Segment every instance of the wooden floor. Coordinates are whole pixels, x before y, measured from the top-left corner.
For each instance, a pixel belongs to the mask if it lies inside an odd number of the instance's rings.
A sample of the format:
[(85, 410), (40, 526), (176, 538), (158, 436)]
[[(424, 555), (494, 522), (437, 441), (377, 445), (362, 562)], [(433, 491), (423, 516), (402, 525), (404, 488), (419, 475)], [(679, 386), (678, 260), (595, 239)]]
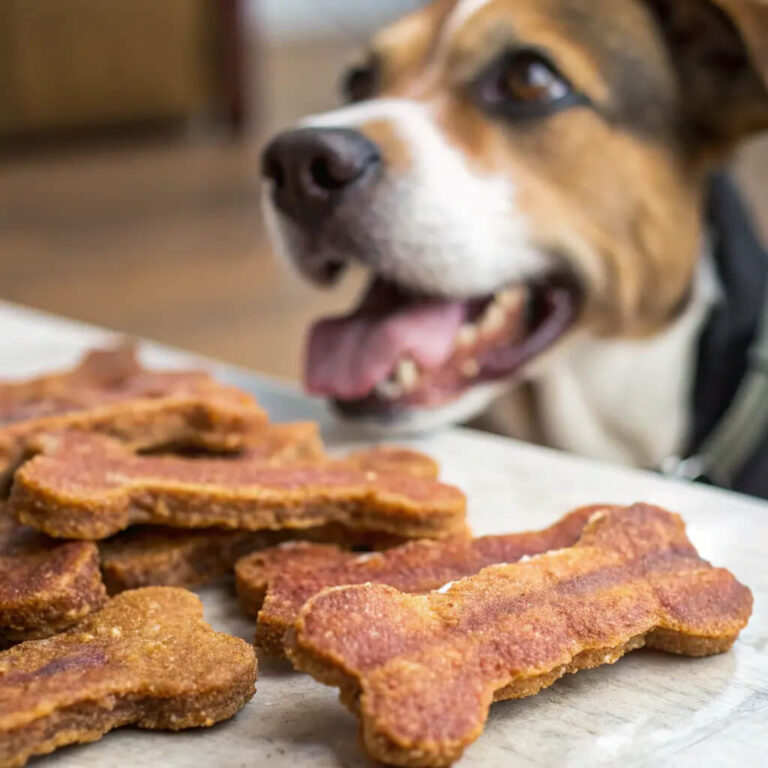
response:
[[(324, 293), (306, 286), (273, 258), (265, 241), (259, 217), (258, 153), (260, 138), (254, 135), (240, 144), (190, 131), (170, 138), (102, 144), (98, 147), (28, 153), (0, 159), (0, 297), (184, 347), (275, 374), (294, 378), (300, 369), (302, 338), (307, 322), (318, 314), (349, 306), (361, 278), (353, 276), (340, 292)], [(338, 45), (328, 48), (315, 46), (272, 52), (263, 63), (265, 117), (262, 133), (301, 114), (325, 108), (334, 103), (333, 88), (339, 68), (350, 52)], [(747, 184), (768, 233), (768, 150), (758, 145), (742, 162)]]
[[(259, 210), (258, 153), (261, 137), (253, 136), (240, 143), (193, 132), (163, 138), (102, 144), (97, 147), (45, 151), (0, 159), (0, 297), (202, 352), (279, 375), (295, 377), (300, 369), (302, 338), (307, 322), (317, 314), (348, 307), (356, 280), (340, 292), (324, 293), (306, 286), (273, 258), (263, 236)], [(323, 109), (334, 103), (333, 87), (346, 51), (316, 49), (279, 52), (267, 59), (264, 80), (272, 86), (264, 94), (267, 115), (262, 134), (310, 109)], [(309, 83), (307, 73), (317, 74)]]

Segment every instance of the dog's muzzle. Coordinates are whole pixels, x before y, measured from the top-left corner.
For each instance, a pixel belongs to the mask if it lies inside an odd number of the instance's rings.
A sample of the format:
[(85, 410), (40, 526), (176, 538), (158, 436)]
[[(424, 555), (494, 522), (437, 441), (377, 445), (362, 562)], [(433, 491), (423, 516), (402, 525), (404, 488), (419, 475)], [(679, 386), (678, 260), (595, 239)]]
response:
[(410, 141), (408, 163), (400, 169), (386, 145), (378, 146), (360, 130), (312, 125), (278, 135), (264, 151), (263, 168), (267, 197), (267, 223), (280, 248), (306, 278), (325, 286), (337, 281), (349, 264), (360, 263), (370, 272), (370, 281), (357, 307), (345, 315), (320, 319), (310, 330), (307, 343), (305, 384), (309, 392), (335, 400), (346, 414), (402, 423), (415, 412), (461, 406), (463, 416), (483, 409), (504, 383), (511, 383), (530, 360), (548, 349), (573, 325), (581, 305), (579, 285), (554, 258), (531, 247), (524, 226), (517, 221), (512, 193), (504, 180), (475, 176), (417, 104), (387, 105), (399, 118), (398, 129)]

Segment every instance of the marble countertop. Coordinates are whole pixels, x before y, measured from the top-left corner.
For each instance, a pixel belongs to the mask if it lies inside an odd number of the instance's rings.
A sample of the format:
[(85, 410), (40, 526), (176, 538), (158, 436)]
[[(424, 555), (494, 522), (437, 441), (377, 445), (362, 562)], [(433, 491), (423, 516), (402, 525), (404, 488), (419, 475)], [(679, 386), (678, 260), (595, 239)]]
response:
[[(409, 443), (434, 455), (442, 464), (445, 479), (462, 487), (468, 495), (472, 529), (481, 534), (543, 527), (576, 505), (595, 502), (652, 502), (681, 513), (688, 523), (689, 535), (704, 557), (731, 570), (754, 591), (754, 616), (730, 654), (695, 661), (641, 650), (613, 665), (567, 677), (533, 698), (494, 704), (484, 735), (467, 750), (460, 767), (523, 766), (637, 766), (665, 764), (677, 766), (726, 765), (763, 766), (768, 756), (768, 504), (731, 493), (677, 482), (647, 473), (610, 466), (496, 437), (458, 429)], [(208, 767), (268, 766), (291, 768), (369, 765), (358, 748), (356, 721), (337, 701), (337, 692), (291, 670), (289, 664), (261, 658), (257, 696), (232, 720), (208, 730), (170, 734), (125, 729), (111, 733), (95, 744), (64, 749), (53, 756), (31, 762), (41, 768), (89, 768), (118, 765)], [(0, 376), (17, 378), (73, 363), (85, 347), (110, 339), (108, 332), (0, 303)], [(288, 386), (246, 371), (207, 361), (219, 376), (253, 392), (276, 420), (319, 419), (332, 446), (358, 442), (350, 429), (337, 426), (319, 402), (307, 399)], [(208, 620), (217, 628), (252, 640), (254, 623), (240, 614), (228, 583), (201, 590)], [(147, 362), (162, 366), (199, 364), (201, 359), (148, 343), (142, 347)]]

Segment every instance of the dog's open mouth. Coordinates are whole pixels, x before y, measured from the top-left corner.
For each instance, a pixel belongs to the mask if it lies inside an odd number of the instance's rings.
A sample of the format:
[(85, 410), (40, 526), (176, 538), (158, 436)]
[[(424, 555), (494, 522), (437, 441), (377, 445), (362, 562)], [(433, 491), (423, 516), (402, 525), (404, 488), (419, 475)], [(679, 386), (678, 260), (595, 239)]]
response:
[(359, 306), (349, 315), (319, 320), (310, 331), (305, 384), (311, 393), (333, 398), (344, 413), (357, 416), (391, 416), (410, 409), (436, 408), (453, 401), (475, 386), (513, 377), (527, 363), (551, 347), (573, 325), (580, 307), (580, 291), (575, 280), (560, 273), (534, 282), (508, 287), (493, 295), (469, 300), (453, 300), (413, 293), (380, 277), (374, 278)]

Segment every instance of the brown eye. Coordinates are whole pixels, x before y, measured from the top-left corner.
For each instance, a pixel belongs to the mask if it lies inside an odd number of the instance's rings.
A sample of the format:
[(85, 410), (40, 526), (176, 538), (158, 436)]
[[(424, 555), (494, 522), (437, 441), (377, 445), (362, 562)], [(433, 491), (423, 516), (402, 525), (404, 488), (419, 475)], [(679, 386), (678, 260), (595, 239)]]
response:
[(512, 58), (502, 69), (500, 73), (498, 86), (501, 94), (506, 98), (525, 103), (541, 103), (555, 101), (567, 95), (570, 91), (568, 84), (546, 61), (533, 54), (521, 54)]
[(474, 90), (480, 106), (489, 111), (516, 118), (544, 116), (569, 106), (589, 104), (587, 98), (574, 91), (569, 83), (547, 59), (537, 51), (508, 51), (487, 68), (475, 82)]
[(370, 99), (375, 93), (378, 87), (379, 75), (379, 68), (375, 59), (371, 58), (368, 62), (351, 67), (342, 78), (342, 95), (345, 100), (352, 103)]

